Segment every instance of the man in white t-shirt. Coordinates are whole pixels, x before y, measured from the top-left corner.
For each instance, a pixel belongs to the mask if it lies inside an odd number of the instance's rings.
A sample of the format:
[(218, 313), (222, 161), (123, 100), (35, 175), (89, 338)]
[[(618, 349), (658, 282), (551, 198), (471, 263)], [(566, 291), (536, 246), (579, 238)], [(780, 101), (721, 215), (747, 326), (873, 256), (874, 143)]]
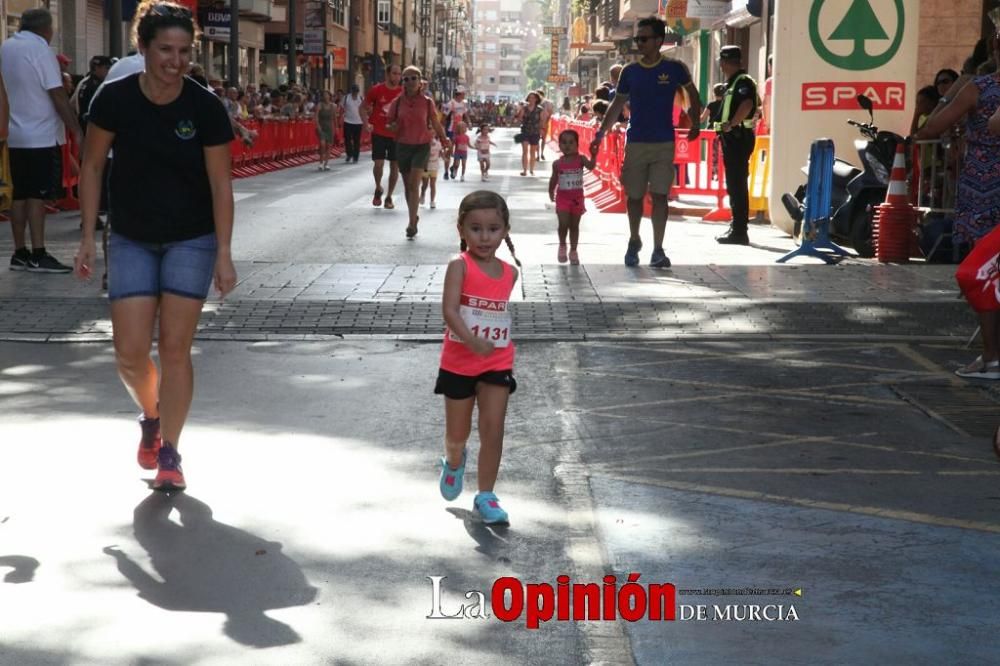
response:
[[(45, 251), (45, 201), (57, 198), (61, 185), (60, 156), (67, 126), (80, 146), (82, 137), (78, 120), (70, 104), (56, 57), (48, 45), (53, 35), (53, 21), (48, 9), (37, 8), (25, 11), (21, 17), (19, 32), (0, 44), (0, 68), (9, 98), (10, 110), (10, 129), (8, 141), (13, 189), (13, 202), (11, 210), (11, 226), (15, 250), (10, 262), (10, 270), (46, 273), (70, 273), (72, 268), (59, 262)], [(32, 251), (27, 251), (26, 232), (29, 227)]]

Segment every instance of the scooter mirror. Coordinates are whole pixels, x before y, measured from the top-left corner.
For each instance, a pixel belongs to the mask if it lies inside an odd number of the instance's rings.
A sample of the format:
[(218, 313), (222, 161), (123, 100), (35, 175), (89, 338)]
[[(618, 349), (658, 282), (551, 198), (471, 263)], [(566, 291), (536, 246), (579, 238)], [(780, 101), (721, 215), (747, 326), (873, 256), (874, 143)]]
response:
[(869, 112), (870, 117), (871, 117), (873, 121), (873, 104), (870, 98), (863, 94), (857, 96), (857, 100), (860, 106), (864, 109)]

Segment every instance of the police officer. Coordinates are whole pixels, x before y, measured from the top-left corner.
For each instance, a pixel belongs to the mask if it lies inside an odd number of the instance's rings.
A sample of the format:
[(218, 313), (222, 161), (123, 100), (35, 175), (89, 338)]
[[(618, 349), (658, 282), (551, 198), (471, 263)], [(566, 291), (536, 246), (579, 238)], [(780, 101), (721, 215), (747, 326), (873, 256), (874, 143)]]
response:
[(720, 50), (720, 67), (727, 80), (719, 121), (713, 126), (719, 136), (723, 151), (726, 185), (732, 213), (732, 223), (728, 232), (716, 239), (719, 244), (748, 245), (749, 203), (749, 161), (754, 148), (755, 138), (753, 130), (753, 120), (758, 106), (757, 85), (741, 66), (742, 54), (739, 46), (729, 45)]

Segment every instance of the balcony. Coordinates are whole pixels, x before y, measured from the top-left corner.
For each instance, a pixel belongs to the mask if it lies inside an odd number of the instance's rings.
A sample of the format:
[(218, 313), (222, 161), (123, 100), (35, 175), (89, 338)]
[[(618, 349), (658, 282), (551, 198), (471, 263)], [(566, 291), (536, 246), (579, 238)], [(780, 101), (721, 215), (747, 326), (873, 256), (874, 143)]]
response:
[(619, 20), (632, 20), (658, 14), (659, 9), (659, 0), (621, 0)]
[(274, 5), (273, 0), (240, 0), (239, 9), (240, 16), (256, 21), (267, 21), (276, 20), (274, 13)]

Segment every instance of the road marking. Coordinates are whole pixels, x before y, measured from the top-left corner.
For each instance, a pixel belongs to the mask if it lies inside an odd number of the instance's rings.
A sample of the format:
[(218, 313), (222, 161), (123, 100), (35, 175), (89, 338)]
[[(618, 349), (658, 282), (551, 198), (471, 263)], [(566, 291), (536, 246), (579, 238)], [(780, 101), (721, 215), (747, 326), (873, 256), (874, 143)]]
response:
[(900, 520), (942, 527), (951, 527), (1000, 534), (1000, 525), (986, 522), (943, 517), (922, 513), (869, 506), (813, 500), (772, 494), (676, 481), (665, 481), (634, 476), (601, 475), (609, 478), (630, 484), (641, 483), (680, 491), (704, 493), (750, 500), (789, 504), (809, 508), (852, 513), (887, 519)]
[(254, 197), (259, 193), (256, 192), (234, 192), (233, 194), (234, 202), (237, 202)]

